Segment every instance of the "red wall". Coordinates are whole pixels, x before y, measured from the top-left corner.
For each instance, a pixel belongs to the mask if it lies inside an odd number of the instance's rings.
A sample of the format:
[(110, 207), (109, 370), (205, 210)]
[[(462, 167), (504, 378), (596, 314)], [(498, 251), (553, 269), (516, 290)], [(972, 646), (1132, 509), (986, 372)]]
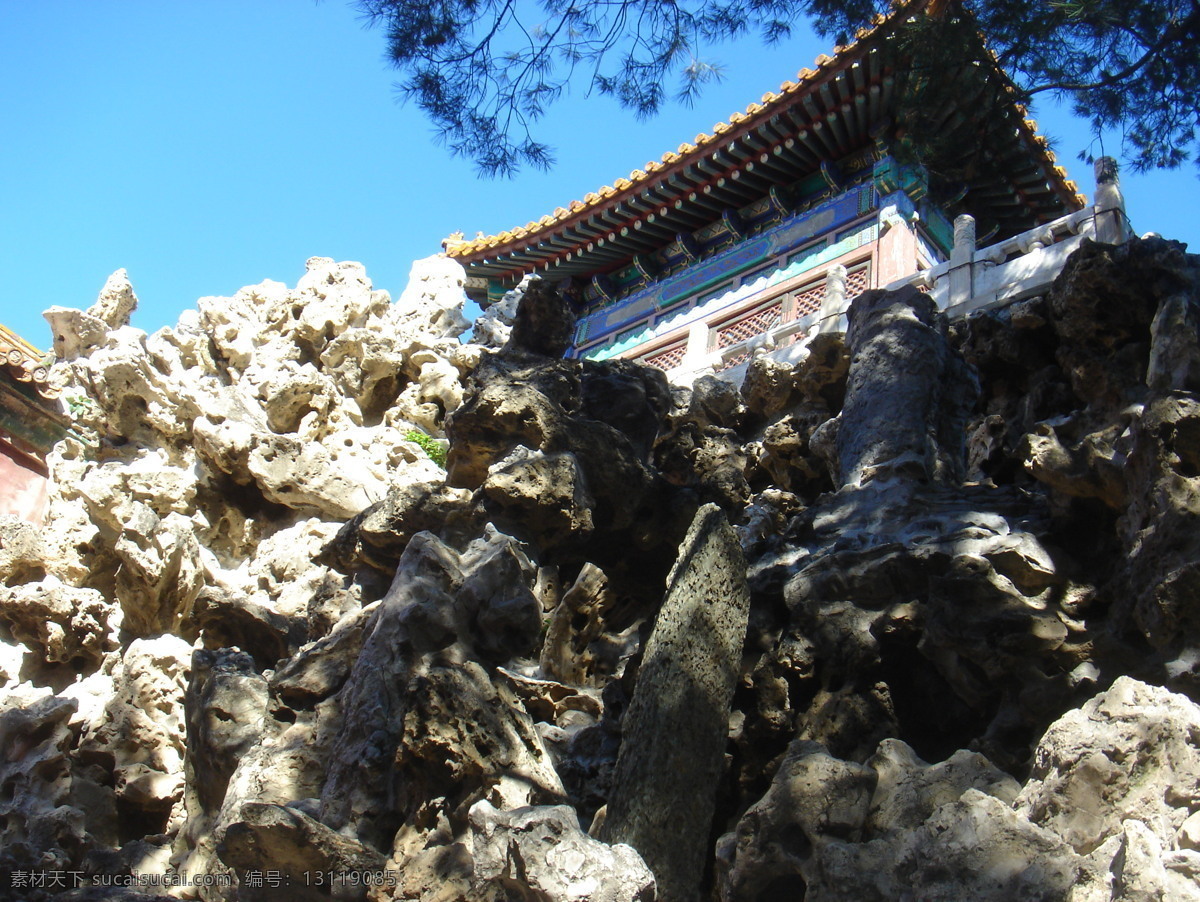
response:
[(41, 465), (33, 459), (17, 450), (7, 442), (0, 438), (0, 513), (14, 514), (22, 519), (40, 525), (43, 521), (48, 494), (48, 480)]

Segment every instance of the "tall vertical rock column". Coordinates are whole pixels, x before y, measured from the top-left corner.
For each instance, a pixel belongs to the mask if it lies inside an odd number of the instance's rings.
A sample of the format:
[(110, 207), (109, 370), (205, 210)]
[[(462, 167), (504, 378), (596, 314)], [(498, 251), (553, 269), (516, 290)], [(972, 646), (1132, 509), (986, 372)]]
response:
[(840, 485), (859, 484), (878, 477), (905, 476), (923, 481), (958, 482), (963, 478), (965, 423), (979, 388), (973, 370), (949, 346), (944, 319), (932, 299), (911, 286), (895, 291), (875, 290), (859, 294), (850, 308), (847, 341), (851, 355), (850, 373), (837, 438)]
[(736, 536), (718, 507), (709, 504), (698, 511), (668, 579), (666, 597), (646, 647), (630, 706), (623, 720), (623, 737), (602, 837), (608, 842), (633, 845), (654, 872), (661, 902), (687, 902), (698, 898), (726, 742), (730, 708), (747, 627), (749, 600), (745, 564)]

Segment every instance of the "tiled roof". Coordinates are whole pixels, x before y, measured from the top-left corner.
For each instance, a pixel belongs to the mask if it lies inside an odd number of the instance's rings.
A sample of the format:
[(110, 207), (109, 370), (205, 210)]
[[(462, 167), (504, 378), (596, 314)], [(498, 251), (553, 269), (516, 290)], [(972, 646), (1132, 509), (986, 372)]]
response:
[[(768, 92), (757, 102), (714, 125), (710, 133), (701, 133), (692, 141), (662, 155), (661, 161), (651, 161), (624, 177), (527, 224), (492, 235), (479, 234), (473, 239), (465, 240), (460, 232), (444, 240), (445, 253), (466, 263), (486, 261), (564, 234), (586, 219), (612, 210), (626, 201), (664, 186), (668, 180), (690, 164), (709, 160), (738, 139), (819, 90), (840, 73), (862, 60), (889, 32), (907, 8), (903, 6), (888, 17), (876, 17), (872, 27), (860, 30), (852, 44), (834, 49), (833, 55), (820, 55), (812, 68), (801, 70), (794, 81), (784, 82), (776, 92)], [(1017, 129), (1025, 153), (1038, 163), (1039, 177), (1064, 206), (1078, 208), (1087, 203), (1049, 149), (1047, 140), (1037, 133), (1037, 123), (1025, 117), (1025, 108), (1015, 102), (1013, 106), (1022, 121)], [(579, 238), (563, 240), (564, 246), (579, 242)], [(823, 127), (818, 119), (813, 128)], [(1014, 193), (1024, 194), (1019, 186)]]
[(9, 375), (17, 381), (32, 384), (43, 397), (51, 400), (57, 394), (48, 382), (49, 370), (44, 353), (0, 323), (0, 361)]

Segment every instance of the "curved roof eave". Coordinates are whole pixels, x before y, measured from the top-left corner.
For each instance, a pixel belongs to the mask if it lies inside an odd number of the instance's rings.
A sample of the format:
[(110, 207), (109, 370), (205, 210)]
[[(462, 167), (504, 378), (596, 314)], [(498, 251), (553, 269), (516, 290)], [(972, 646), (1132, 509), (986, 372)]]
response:
[[(899, 5), (888, 17), (877, 16), (871, 27), (860, 30), (852, 44), (834, 49), (834, 56), (821, 55), (814, 69), (801, 70), (796, 81), (783, 82), (779, 91), (765, 94), (760, 103), (753, 103), (690, 142), (620, 179), (533, 222), (495, 234), (464, 241), (460, 233), (444, 240), (445, 254), (465, 264), (488, 264), (527, 273), (578, 253), (580, 248), (608, 243), (626, 246), (625, 257), (637, 252), (620, 239), (632, 228), (641, 229), (656, 213), (719, 182), (740, 177), (748, 156), (732, 151), (738, 142), (768, 126), (776, 117), (801, 105), (817, 130), (822, 127), (819, 115), (807, 109), (823, 86), (868, 57), (919, 0)], [(1051, 191), (1067, 209), (1079, 209), (1086, 202), (1037, 131), (1037, 123), (1025, 117), (1025, 107), (1014, 102), (1018, 123), (1015, 136)], [(560, 246), (553, 254), (531, 255), (531, 249), (548, 244)], [(989, 52), (997, 74), (1016, 92)]]

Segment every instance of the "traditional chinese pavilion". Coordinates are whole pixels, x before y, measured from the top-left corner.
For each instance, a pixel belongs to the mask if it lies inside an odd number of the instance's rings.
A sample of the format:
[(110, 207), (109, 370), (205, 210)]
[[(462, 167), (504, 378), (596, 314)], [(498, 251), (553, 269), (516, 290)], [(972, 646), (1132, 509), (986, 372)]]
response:
[(12, 514), (34, 523), (41, 523), (47, 499), (48, 475), (45, 458), (53, 444), (68, 433), (68, 421), (60, 411), (55, 391), (48, 380), (48, 372), (43, 353), (0, 324), (0, 514)]
[[(557, 281), (580, 313), (573, 354), (592, 358), (627, 357), (674, 371), (700, 351), (730, 347), (822, 308), (831, 271), (848, 297), (937, 265), (952, 255), (954, 217), (967, 213), (976, 220), (980, 240), (1001, 240), (1079, 210), (1085, 202), (1018, 103), (1011, 84), (977, 37), (954, 70), (934, 74), (942, 89), (916, 68), (897, 29), (924, 11), (926, 3), (916, 0), (877, 20), (874, 26), (746, 109), (631, 174), (522, 227), (468, 241), (457, 235), (444, 242), (446, 253), (467, 268), (469, 293), (485, 307), (530, 274)], [(947, 136), (932, 159), (921, 157), (921, 133)]]

